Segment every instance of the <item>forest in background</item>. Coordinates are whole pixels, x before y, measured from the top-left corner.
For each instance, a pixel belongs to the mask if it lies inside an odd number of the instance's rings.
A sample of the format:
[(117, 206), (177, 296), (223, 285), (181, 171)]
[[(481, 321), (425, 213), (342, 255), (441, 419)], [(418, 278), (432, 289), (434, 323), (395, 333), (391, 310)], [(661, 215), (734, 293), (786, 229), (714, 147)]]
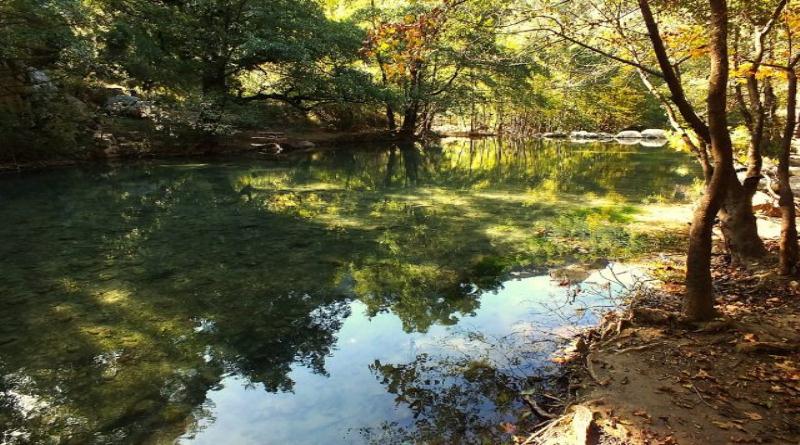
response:
[(119, 0), (11, 0), (0, 5), (0, 89), (0, 137), (4, 142), (0, 155), (5, 162), (61, 156), (84, 157), (100, 151), (109, 134), (132, 136), (143, 133), (166, 144), (187, 145), (210, 138), (253, 129), (289, 128), (343, 131), (386, 129), (412, 134), (429, 133), (435, 123), (452, 128), (525, 134), (582, 128), (615, 132), (633, 126), (660, 127), (667, 121), (656, 99), (647, 92), (634, 68), (616, 63), (555, 33), (525, 29), (537, 20), (530, 15), (548, 5), (529, 5), (515, 1), (455, 0), (416, 1), (342, 0), (321, 2), (316, 0), (238, 1), (201, 0), (188, 2)]

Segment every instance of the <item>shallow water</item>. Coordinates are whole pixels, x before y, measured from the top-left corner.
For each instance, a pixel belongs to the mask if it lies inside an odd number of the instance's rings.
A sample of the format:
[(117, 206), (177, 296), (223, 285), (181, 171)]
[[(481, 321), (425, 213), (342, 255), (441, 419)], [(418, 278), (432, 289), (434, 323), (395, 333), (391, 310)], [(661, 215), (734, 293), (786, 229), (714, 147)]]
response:
[[(405, 442), (451, 443), (500, 442), (508, 438), (499, 423), (523, 421), (518, 391), (536, 391), (553, 366), (546, 359), (554, 333), (563, 334), (562, 326), (591, 323), (595, 314), (585, 307), (609, 304), (594, 292), (580, 292), (547, 274), (547, 269), (581, 262), (608, 271), (608, 259), (621, 259), (671, 240), (631, 230), (630, 224), (643, 204), (682, 201), (698, 175), (691, 158), (669, 148), (537, 141), (522, 144), (453, 140), (431, 147), (367, 147), (294, 155), (272, 159), (252, 157), (208, 162), (151, 162), (132, 165), (78, 168), (0, 177), (0, 374), (0, 443), (382, 443)], [(571, 275), (571, 283), (598, 281), (601, 273)]]

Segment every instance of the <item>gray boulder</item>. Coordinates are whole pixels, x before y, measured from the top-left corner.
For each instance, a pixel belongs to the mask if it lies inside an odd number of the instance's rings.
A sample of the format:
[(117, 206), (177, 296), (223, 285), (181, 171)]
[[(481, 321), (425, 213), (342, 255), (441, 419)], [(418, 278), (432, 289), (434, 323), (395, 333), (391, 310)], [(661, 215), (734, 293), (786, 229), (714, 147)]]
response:
[(667, 135), (666, 131), (659, 129), (647, 129), (641, 132), (641, 136), (646, 139), (666, 139)]
[(139, 97), (128, 95), (117, 95), (111, 97), (106, 101), (105, 108), (106, 112), (112, 115), (139, 118), (145, 118), (152, 115), (152, 105), (150, 102), (141, 100)]
[(617, 139), (641, 139), (643, 134), (637, 131), (627, 130), (629, 131), (623, 131), (618, 133), (615, 137)]
[(598, 134), (596, 133), (585, 131), (574, 131), (570, 133), (570, 138), (573, 139), (596, 139), (598, 138)]
[(53, 92), (57, 89), (55, 85), (50, 78), (44, 71), (32, 68), (28, 68), (28, 79), (34, 91), (41, 92)]

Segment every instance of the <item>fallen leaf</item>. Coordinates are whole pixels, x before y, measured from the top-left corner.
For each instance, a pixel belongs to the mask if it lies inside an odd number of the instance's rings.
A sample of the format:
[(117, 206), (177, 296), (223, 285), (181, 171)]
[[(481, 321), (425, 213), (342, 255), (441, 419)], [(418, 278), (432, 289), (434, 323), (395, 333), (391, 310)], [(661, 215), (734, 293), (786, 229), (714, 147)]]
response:
[(762, 420), (763, 418), (764, 417), (759, 414), (754, 412), (745, 412), (744, 414), (750, 419), (756, 421)]
[(513, 424), (508, 422), (505, 422), (500, 424), (501, 427), (504, 431), (505, 432), (509, 434), (513, 434), (516, 430), (517, 429), (516, 425)]
[(713, 421), (712, 420), (712, 424), (713, 424), (721, 429), (726, 430), (730, 429), (731, 427), (735, 427), (736, 425), (731, 422)]
[(701, 379), (710, 379), (711, 377), (705, 370), (701, 369), (700, 369), (696, 375), (695, 374), (694, 378)]

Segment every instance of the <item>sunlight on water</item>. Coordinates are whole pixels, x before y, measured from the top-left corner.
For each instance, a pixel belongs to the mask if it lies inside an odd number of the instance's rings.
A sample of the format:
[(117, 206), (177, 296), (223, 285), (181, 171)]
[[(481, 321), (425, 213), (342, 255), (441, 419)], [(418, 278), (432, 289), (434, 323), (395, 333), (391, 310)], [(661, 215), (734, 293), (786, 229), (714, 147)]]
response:
[(686, 202), (698, 176), (691, 157), (668, 148), (538, 141), (523, 144), (456, 140), (427, 147), (378, 146), (295, 154), (273, 159), (250, 157), (202, 163), (176, 161), (64, 169), (0, 177), (0, 271), (0, 432), (0, 443), (295, 443), (394, 443), (416, 438), (443, 443), (505, 440), (498, 423), (519, 419), (521, 390), (538, 388), (553, 366), (546, 359), (556, 339), (596, 316), (588, 306), (609, 304), (598, 295), (563, 285), (590, 282), (613, 261), (681, 241), (671, 231), (658, 231), (658, 214), (646, 209)]

